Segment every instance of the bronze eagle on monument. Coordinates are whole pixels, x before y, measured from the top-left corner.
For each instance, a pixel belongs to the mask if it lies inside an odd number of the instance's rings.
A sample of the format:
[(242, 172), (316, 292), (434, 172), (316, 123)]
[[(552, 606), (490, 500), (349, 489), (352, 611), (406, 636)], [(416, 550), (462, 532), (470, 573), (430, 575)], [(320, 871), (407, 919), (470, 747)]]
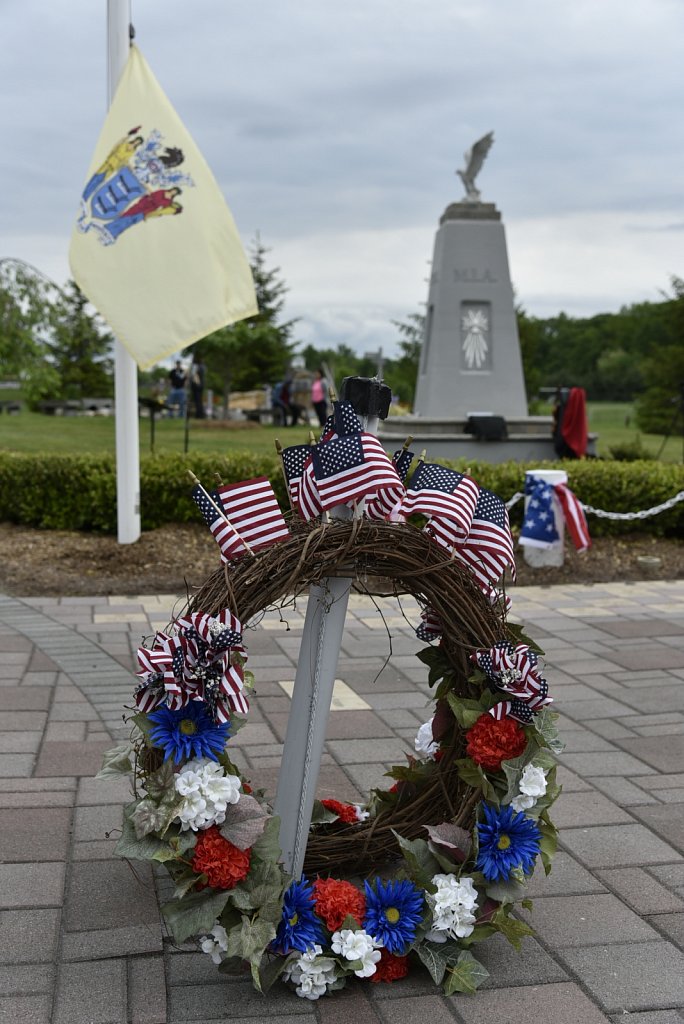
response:
[(481, 199), (480, 191), (475, 187), (475, 180), (494, 141), (494, 133), (490, 132), (475, 142), (472, 146), (464, 155), (465, 168), (456, 172), (461, 179), (466, 189), (465, 201), (471, 203), (479, 203)]

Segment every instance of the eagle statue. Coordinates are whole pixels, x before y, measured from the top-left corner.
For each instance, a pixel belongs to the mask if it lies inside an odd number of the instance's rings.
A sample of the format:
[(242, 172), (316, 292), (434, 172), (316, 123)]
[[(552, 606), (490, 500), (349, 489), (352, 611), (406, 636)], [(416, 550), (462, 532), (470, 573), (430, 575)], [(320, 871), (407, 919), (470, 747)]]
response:
[(475, 187), (475, 180), (494, 141), (494, 133), (490, 132), (475, 142), (472, 146), (464, 155), (465, 168), (456, 172), (464, 184), (466, 191), (465, 202), (479, 203), (481, 199), (480, 191)]

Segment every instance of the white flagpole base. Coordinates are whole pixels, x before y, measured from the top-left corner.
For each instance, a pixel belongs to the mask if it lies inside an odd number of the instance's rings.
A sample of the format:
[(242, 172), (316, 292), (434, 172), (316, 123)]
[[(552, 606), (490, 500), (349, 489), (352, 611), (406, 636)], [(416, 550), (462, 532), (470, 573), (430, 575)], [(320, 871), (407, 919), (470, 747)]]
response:
[(140, 500), (139, 436), (137, 364), (117, 338), (115, 342), (115, 413), (118, 543), (123, 544), (135, 543), (139, 538), (141, 533)]

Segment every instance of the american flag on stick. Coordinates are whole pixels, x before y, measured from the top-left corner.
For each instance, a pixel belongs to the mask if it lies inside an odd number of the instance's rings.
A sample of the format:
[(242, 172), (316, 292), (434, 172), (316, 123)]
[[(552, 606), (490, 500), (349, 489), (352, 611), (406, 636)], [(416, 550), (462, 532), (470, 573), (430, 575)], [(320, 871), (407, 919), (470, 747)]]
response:
[(345, 435), (361, 432), (361, 424), (351, 402), (335, 400), (333, 404), (333, 412), (327, 418), (322, 428), (320, 440), (321, 442)]
[[(283, 468), (294, 507), (301, 511), (300, 506), (300, 494), (301, 482), (307, 462), (310, 461), (311, 447), (304, 444), (287, 447), (281, 450), (281, 455)], [(314, 516), (321, 510), (317, 501), (313, 503), (317, 506)], [(304, 518), (312, 518), (313, 516), (304, 515)]]
[(221, 507), (230, 522), (245, 544), (253, 551), (258, 551), (289, 536), (289, 531), (271, 484), (266, 475), (234, 484), (220, 486), (217, 491)]
[[(447, 521), (443, 524), (445, 536), (454, 536), (451, 546), (457, 541), (464, 542), (469, 534), (480, 491), (478, 484), (468, 476), (434, 463), (422, 463), (414, 475), (399, 512), (405, 515), (417, 513), (433, 517), (437, 522)], [(436, 536), (439, 541), (447, 547), (447, 542)]]
[(216, 500), (197, 482), (190, 494), (198, 507), (210, 531), (219, 545), (222, 562), (226, 562), (250, 550), (246, 542), (237, 533), (233, 526), (228, 520)]
[(349, 504), (372, 495), (384, 494), (390, 510), (397, 503), (403, 491), (403, 485), (378, 439), (372, 434), (358, 432), (337, 437), (316, 446), (312, 453), (312, 466), (322, 509), (327, 510), (341, 504)]
[(468, 536), (464, 542), (456, 546), (453, 552), (454, 557), (467, 565), (479, 583), (488, 589), (502, 577), (508, 566), (515, 580), (515, 562), (508, 513), (505, 504), (491, 491), (482, 488), (479, 495)]

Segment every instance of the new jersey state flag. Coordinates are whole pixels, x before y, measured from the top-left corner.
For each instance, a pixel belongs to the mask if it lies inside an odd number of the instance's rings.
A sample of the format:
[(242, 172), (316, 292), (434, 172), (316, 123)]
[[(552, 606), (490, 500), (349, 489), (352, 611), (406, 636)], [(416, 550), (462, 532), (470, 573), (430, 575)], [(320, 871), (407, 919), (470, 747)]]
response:
[(225, 325), (258, 313), (251, 271), (230, 212), (211, 171), (159, 85), (139, 50), (133, 45), (96, 147), (71, 240), (69, 255), (72, 276), (143, 370), (151, 365)]

